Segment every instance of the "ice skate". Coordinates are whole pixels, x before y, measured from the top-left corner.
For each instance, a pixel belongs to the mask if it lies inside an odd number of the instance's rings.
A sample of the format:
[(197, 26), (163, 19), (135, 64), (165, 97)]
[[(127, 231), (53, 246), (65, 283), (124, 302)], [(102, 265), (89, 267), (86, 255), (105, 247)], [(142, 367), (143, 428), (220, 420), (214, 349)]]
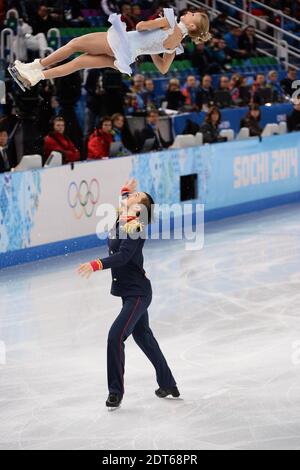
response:
[(173, 398), (177, 398), (180, 397), (180, 393), (177, 387), (174, 387), (170, 389), (165, 389), (159, 388), (159, 389), (155, 391), (156, 396), (160, 398), (165, 398), (171, 395)]
[(22, 79), (18, 71), (14, 65), (9, 67), (8, 66), (8, 71), (11, 76), (15, 82), (21, 89), (24, 93), (29, 87), (26, 84)]
[(109, 411), (113, 411), (119, 408), (121, 404), (122, 400), (122, 399), (119, 395), (114, 393), (110, 393), (106, 402), (106, 407), (107, 407)]
[(38, 70), (42, 71), (44, 68), (41, 64), (40, 59), (36, 59), (32, 62), (28, 63), (24, 63), (18, 60), (17, 59), (14, 63), (14, 66), (20, 71), (29, 71)]
[(8, 68), (10, 74), (23, 91), (25, 91), (36, 85), (40, 81), (44, 79), (44, 76), (41, 70), (36, 69), (28, 70), (24, 70), (24, 64), (20, 63), (15, 63), (13, 66)]

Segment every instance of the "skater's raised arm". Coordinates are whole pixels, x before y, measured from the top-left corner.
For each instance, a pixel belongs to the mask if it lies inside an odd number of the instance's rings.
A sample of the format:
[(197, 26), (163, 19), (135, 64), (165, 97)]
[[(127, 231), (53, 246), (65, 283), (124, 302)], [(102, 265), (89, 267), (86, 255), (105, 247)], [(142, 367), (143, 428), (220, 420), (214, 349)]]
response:
[(157, 68), (162, 74), (166, 74), (169, 70), (172, 63), (175, 57), (176, 53), (175, 52), (171, 54), (165, 53), (164, 53), (162, 58), (160, 55), (151, 55), (153, 62)]
[(136, 26), (136, 30), (140, 32), (143, 31), (148, 31), (158, 29), (162, 29), (170, 26), (168, 21), (167, 18), (163, 17), (164, 18), (158, 18), (153, 20), (143, 21), (139, 22)]
[[(126, 238), (120, 240), (118, 251), (105, 258), (95, 260), (81, 265), (78, 270), (78, 273), (84, 277), (89, 278), (93, 272), (106, 269), (113, 269), (121, 267), (127, 264), (134, 256), (138, 249), (140, 249), (143, 245), (143, 239), (139, 236), (130, 236), (131, 233), (139, 232), (143, 231), (144, 226), (139, 217), (143, 207), (140, 204), (148, 198), (148, 194), (136, 192), (137, 182), (134, 178), (129, 181), (128, 180), (121, 189), (121, 196), (123, 200), (119, 215), (116, 224), (117, 228), (122, 227), (121, 230), (127, 234)], [(150, 211), (151, 209), (151, 200), (150, 202)]]

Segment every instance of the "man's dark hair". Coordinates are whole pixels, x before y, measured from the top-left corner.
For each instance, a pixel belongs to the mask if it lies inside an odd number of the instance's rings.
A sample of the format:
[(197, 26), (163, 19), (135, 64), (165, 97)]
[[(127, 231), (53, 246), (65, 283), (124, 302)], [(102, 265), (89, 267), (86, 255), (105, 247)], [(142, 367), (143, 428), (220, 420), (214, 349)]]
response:
[(155, 203), (151, 195), (145, 192), (146, 197), (143, 197), (141, 201), (141, 203), (147, 210), (147, 219), (146, 221), (142, 221), (145, 222), (147, 224), (149, 224), (153, 222), (154, 220), (154, 211)]
[(109, 116), (106, 116), (102, 117), (100, 121), (99, 126), (101, 128), (105, 121), (106, 122), (112, 122), (112, 118)]
[(147, 117), (149, 117), (153, 114), (159, 115), (159, 111), (156, 109), (151, 109), (153, 110), (149, 110), (147, 113)]

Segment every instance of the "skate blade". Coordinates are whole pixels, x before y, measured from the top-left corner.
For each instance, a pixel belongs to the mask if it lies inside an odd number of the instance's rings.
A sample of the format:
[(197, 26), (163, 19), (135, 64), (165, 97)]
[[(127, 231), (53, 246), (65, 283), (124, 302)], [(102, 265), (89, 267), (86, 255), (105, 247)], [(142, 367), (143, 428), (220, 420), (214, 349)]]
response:
[(30, 85), (23, 79), (22, 78), (17, 70), (13, 65), (12, 67), (8, 67), (8, 71), (11, 76), (13, 79), (22, 90), (24, 93), (25, 91), (30, 89)]
[(107, 407), (108, 412), (111, 412), (109, 413), (119, 410), (121, 407), (121, 405), (120, 405), (116, 407)]

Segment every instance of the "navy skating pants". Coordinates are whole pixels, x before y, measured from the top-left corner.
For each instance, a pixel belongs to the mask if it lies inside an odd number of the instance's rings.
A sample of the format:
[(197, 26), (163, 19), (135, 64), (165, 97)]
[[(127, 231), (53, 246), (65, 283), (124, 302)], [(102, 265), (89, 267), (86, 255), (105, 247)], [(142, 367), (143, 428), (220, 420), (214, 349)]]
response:
[(149, 326), (148, 308), (152, 299), (152, 292), (145, 296), (131, 296), (122, 298), (123, 308), (110, 329), (108, 338), (107, 357), (108, 387), (110, 393), (117, 393), (122, 397), (124, 393), (125, 348), (125, 340), (132, 334), (135, 341), (151, 362), (155, 368), (158, 385), (162, 388), (171, 388), (177, 386), (165, 358)]

